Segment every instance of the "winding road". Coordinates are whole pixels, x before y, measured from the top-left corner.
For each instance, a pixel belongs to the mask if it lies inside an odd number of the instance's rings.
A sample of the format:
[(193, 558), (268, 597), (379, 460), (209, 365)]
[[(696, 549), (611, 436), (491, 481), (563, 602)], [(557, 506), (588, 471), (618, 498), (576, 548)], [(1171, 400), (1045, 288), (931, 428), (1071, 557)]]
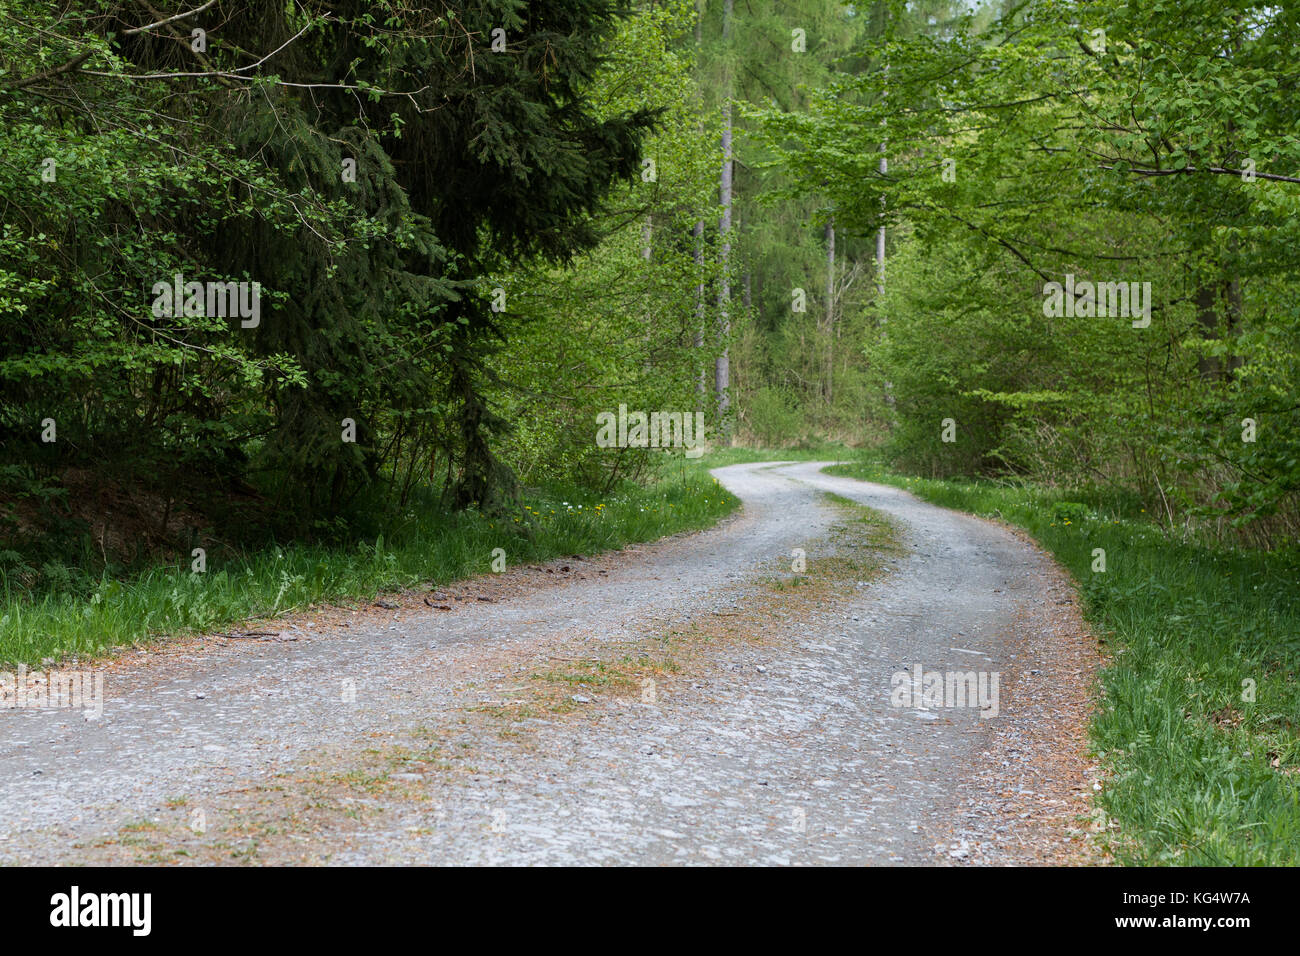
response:
[[(185, 639), (147, 650), (128, 649), (105, 667), (105, 705), (98, 720), (73, 711), (0, 710), (0, 863), (126, 862), (632, 864), (968, 864), (1078, 861), (1088, 853), (1086, 818), (1096, 772), (1087, 760), (1084, 730), (1099, 656), (1064, 574), (1029, 541), (1000, 525), (927, 504), (898, 489), (822, 474), (825, 463), (758, 463), (719, 468), (713, 474), (744, 502), (742, 512), (714, 528), (611, 554), (516, 569), (442, 589), (449, 611), (431, 609), (415, 594), (388, 608), (314, 613), (284, 622), (278, 640)], [(870, 507), (892, 519), (903, 547), (884, 554), (879, 573), (807, 590), (772, 585), (790, 577), (791, 550), (805, 550), (809, 561), (844, 550), (844, 513), (827, 492)], [(996, 709), (898, 699), (899, 673), (998, 675)], [(673, 634), (674, 662), (618, 691), (597, 678), (664, 644)]]

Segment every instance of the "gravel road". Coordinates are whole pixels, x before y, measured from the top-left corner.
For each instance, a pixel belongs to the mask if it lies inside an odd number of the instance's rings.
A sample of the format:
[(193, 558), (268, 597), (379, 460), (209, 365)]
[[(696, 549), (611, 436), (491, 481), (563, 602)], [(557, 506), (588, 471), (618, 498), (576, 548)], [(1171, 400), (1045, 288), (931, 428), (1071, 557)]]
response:
[[(392, 599), (397, 607), (319, 611), (279, 623), (273, 640), (190, 639), (121, 654), (104, 668), (106, 704), (98, 720), (72, 711), (0, 710), (0, 862), (603, 864), (982, 864), (1085, 862), (1093, 857), (1087, 819), (1096, 773), (1086, 757), (1084, 730), (1099, 658), (1067, 579), (1048, 557), (1009, 528), (923, 503), (902, 490), (821, 474), (824, 463), (763, 463), (720, 468), (714, 475), (744, 502), (743, 512), (710, 530), (606, 555), (508, 571), (441, 590), (449, 611), (430, 610), (419, 593)], [(772, 586), (790, 576), (791, 549), (805, 549), (809, 561), (844, 551), (843, 512), (822, 493), (833, 492), (891, 517), (903, 546), (884, 555), (881, 573), (808, 590)], [(897, 674), (998, 674), (996, 708), (898, 700)], [(671, 644), (673, 661), (630, 683), (598, 679)]]

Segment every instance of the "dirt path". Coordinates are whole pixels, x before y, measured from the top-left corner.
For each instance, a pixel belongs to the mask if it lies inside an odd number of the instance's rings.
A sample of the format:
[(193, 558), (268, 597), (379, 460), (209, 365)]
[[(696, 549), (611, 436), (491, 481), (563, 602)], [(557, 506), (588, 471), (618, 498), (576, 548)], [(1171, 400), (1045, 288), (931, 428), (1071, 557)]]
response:
[[(1064, 575), (1039, 551), (1003, 527), (925, 504), (899, 490), (820, 474), (820, 463), (738, 465), (714, 472), (744, 503), (743, 514), (711, 530), (603, 557), (513, 570), (444, 590), (431, 610), (417, 594), (392, 609), (318, 614), (281, 624), (283, 641), (182, 641), (157, 651), (127, 653), (106, 669), (104, 715), (95, 721), (69, 711), (0, 711), (0, 862), (507, 863), (968, 863), (1061, 862), (1091, 858), (1084, 821), (1095, 776), (1084, 755), (1083, 729), (1098, 658)], [(998, 674), (996, 708), (898, 705), (895, 674), (922, 671)], [(890, 517), (896, 542), (825, 498), (827, 491), (866, 505)], [(807, 571), (791, 571), (792, 548), (807, 552)]]

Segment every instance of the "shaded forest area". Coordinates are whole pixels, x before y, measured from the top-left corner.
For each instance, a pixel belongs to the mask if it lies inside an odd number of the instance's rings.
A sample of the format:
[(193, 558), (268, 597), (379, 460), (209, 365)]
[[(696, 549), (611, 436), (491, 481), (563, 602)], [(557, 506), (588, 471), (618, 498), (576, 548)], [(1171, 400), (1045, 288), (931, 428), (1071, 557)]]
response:
[(1295, 297), (1300, 154), (1294, 100), (1297, 11), (1267, 4), (1203, 2), (856, 3), (748, 0), (291, 3), (1, 0), (0, 14), (0, 575), (18, 592), (77, 585), (205, 548), (220, 554), (282, 541), (364, 542), (415, 507), (498, 516), (518, 513), (521, 487), (609, 492), (651, 479), (666, 458), (659, 449), (597, 445), (596, 416), (627, 408), (704, 413), (711, 445), (848, 443), (910, 473), (1094, 487), (1165, 524), (1267, 549), (1293, 545), (1298, 527), (1300, 310)]

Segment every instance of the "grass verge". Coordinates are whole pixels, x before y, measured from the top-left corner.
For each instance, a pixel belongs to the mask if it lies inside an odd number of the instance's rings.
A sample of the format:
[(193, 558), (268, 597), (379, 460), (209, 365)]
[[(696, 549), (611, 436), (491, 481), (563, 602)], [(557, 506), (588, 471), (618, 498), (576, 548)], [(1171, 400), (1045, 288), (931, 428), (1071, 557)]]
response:
[(1300, 607), (1296, 599), (1300, 554), (1243, 551), (1176, 539), (1149, 522), (1135, 502), (1106, 494), (899, 477), (868, 463), (835, 466), (827, 472), (900, 486), (935, 504), (1006, 520), (1027, 530), (1064, 565), (1081, 585), (1087, 617), (1110, 647), (1113, 662), (1102, 673), (1103, 696), (1091, 726), (1093, 747), (1110, 776), (1096, 803), (1121, 825), (1109, 849), (1123, 863), (1145, 865), (1293, 865), (1300, 861)]
[(604, 497), (575, 490), (536, 491), (526, 497), (514, 515), (494, 518), (475, 513), (448, 514), (430, 500), (413, 507), (374, 541), (348, 547), (294, 544), (240, 555), (195, 573), (190, 565), (154, 567), (128, 580), (103, 577), (89, 594), (69, 591), (47, 593), (35, 598), (0, 581), (0, 664), (29, 664), (76, 655), (97, 655), (116, 645), (147, 641), (162, 635), (208, 632), (228, 623), (278, 614), (317, 603), (372, 599), (379, 593), (423, 583), (440, 584), (491, 571), (495, 549), (501, 549), (508, 564), (535, 562), (573, 554), (587, 554), (709, 526), (739, 505), (705, 470), (673, 468), (645, 487), (630, 486)]

